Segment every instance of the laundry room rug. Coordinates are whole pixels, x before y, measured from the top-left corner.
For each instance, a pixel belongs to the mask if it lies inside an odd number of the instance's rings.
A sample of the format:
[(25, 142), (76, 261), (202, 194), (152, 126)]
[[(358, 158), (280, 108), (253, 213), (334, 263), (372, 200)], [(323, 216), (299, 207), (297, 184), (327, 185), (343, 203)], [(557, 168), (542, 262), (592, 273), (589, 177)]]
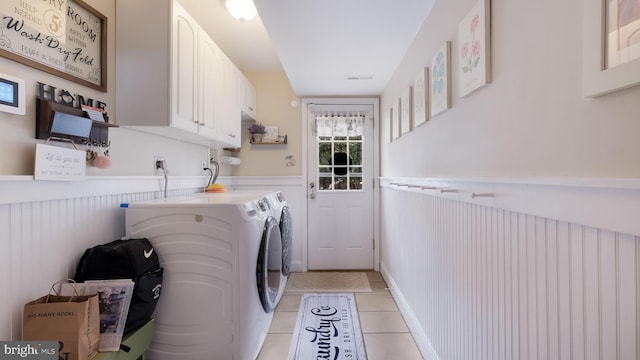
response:
[(354, 294), (318, 293), (303, 294), (288, 356), (288, 360), (328, 359), (336, 360), (366, 360), (366, 354), (354, 296)]
[(287, 281), (285, 292), (290, 293), (332, 292), (371, 292), (371, 288), (366, 273), (362, 272), (307, 272), (303, 273), (291, 273)]

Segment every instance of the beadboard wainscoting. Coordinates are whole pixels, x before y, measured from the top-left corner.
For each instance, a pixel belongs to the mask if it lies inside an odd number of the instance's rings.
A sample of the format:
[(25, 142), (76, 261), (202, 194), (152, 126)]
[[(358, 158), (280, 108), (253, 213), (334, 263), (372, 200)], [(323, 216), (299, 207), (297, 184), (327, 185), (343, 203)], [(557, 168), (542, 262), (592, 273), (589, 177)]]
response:
[(640, 359), (640, 245), (639, 241), (640, 185), (637, 180), (540, 179), (534, 180), (502, 180), (383, 178), (381, 182), (381, 270), (425, 358), (436, 359)]
[[(0, 177), (0, 270), (4, 290), (0, 292), (0, 340), (21, 340), (22, 311), (25, 303), (46, 294), (55, 282), (72, 277), (77, 263), (86, 248), (121, 238), (125, 235), (125, 211), (119, 204), (163, 198), (164, 179), (160, 177), (88, 177), (83, 181), (70, 182), (50, 181), (37, 181), (27, 176), (13, 177)], [(170, 177), (167, 197), (177, 197), (203, 191), (207, 179), (203, 177)]]
[[(0, 293), (0, 340), (20, 340), (23, 307), (25, 303), (47, 293), (53, 283), (73, 276), (77, 262), (86, 248), (121, 238), (125, 235), (125, 211), (119, 204), (163, 198), (164, 177), (88, 177), (84, 180), (75, 182), (37, 181), (29, 176), (0, 177), (0, 271), (3, 281), (3, 289)], [(298, 213), (301, 192), (289, 189), (286, 181), (276, 178), (238, 179), (239, 184), (234, 187), (234, 177), (220, 177), (218, 182), (230, 188), (248, 188), (262, 182), (264, 190), (282, 190), (290, 203), (296, 225), (296, 236), (302, 232), (302, 226), (296, 223), (303, 215)], [(203, 191), (209, 177), (173, 177), (169, 176), (167, 197), (175, 198)], [(293, 179), (293, 183), (303, 183)], [(295, 260), (300, 263), (300, 257)]]

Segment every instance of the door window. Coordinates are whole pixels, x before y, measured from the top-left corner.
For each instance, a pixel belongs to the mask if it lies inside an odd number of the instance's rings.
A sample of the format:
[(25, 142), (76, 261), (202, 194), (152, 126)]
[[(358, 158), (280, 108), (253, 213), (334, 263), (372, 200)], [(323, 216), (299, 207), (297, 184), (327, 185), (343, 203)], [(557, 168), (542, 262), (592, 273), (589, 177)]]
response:
[(362, 191), (363, 158), (363, 147), (364, 135), (363, 130), (364, 116), (357, 114), (331, 114), (316, 116), (316, 134), (318, 161), (317, 182), (319, 191)]

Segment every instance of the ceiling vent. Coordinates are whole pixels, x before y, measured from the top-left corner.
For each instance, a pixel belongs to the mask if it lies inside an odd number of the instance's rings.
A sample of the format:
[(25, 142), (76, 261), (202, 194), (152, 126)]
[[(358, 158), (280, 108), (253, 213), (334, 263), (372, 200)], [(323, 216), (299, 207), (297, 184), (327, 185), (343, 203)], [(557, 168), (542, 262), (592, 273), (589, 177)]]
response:
[(374, 77), (374, 75), (349, 75), (345, 76), (346, 80), (372, 80)]

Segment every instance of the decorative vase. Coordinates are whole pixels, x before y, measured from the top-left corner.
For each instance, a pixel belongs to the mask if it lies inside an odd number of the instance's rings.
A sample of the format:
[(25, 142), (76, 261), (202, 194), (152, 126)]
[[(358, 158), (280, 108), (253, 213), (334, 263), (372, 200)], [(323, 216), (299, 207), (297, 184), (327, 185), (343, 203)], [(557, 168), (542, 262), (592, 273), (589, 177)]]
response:
[(254, 143), (257, 142), (262, 142), (262, 140), (263, 134), (261, 134), (255, 133), (257, 134), (252, 134), (252, 138)]

